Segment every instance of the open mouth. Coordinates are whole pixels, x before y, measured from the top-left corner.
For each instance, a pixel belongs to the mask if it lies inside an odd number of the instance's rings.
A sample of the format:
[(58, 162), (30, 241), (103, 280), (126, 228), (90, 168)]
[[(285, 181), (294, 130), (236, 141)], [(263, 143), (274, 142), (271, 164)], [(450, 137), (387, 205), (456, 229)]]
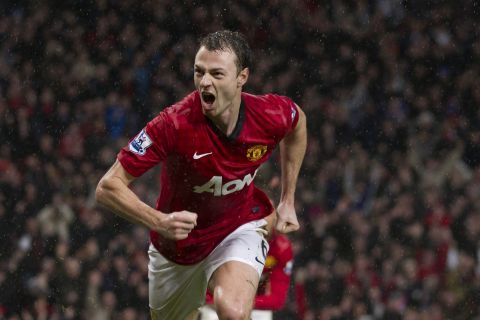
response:
[(202, 92), (202, 99), (205, 103), (210, 104), (210, 105), (214, 103), (215, 99), (215, 97), (212, 93), (208, 92)]

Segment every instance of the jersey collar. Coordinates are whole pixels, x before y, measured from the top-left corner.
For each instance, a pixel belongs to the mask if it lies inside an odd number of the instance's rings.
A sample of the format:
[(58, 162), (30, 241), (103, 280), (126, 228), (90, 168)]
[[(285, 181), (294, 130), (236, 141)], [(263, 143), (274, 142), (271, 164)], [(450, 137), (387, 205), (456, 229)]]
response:
[(221, 137), (225, 138), (230, 141), (233, 141), (237, 139), (241, 132), (245, 119), (245, 109), (243, 97), (242, 96), (237, 122), (234, 129), (230, 135), (227, 135), (220, 130), (209, 118), (205, 116), (206, 119), (208, 124), (217, 135)]

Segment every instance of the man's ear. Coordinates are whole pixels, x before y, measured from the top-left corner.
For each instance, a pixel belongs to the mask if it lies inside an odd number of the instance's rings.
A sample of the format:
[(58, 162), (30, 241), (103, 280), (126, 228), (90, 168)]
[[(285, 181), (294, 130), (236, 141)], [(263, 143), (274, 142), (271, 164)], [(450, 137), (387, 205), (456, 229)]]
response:
[(247, 82), (249, 74), (249, 69), (247, 68), (243, 68), (245, 69), (241, 70), (237, 77), (237, 87), (241, 87)]

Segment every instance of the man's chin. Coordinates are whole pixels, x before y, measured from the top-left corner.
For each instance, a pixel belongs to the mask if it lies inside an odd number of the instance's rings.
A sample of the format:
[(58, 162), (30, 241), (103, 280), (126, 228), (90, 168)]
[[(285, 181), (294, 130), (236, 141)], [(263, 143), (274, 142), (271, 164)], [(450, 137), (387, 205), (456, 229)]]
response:
[(217, 108), (213, 105), (215, 104), (209, 104), (202, 102), (202, 110), (203, 114), (211, 116), (214, 116), (216, 113)]

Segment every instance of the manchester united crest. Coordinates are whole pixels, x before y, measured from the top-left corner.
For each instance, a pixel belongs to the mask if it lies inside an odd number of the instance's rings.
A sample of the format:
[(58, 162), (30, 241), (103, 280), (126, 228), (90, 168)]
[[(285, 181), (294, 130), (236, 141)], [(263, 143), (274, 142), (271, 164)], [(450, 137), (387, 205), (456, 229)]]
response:
[(251, 161), (256, 161), (263, 157), (263, 156), (267, 151), (267, 146), (263, 145), (256, 145), (252, 147), (250, 147), (247, 151), (247, 155), (246, 153), (247, 158)]

